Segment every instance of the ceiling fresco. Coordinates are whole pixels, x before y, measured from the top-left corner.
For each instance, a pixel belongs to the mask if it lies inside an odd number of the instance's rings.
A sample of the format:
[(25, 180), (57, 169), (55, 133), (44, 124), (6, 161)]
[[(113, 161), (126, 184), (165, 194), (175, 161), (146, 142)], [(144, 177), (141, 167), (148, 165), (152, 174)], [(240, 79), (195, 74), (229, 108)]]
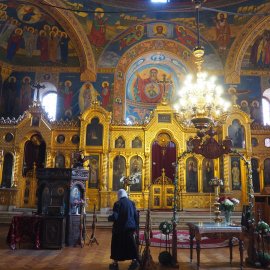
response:
[(0, 59), (5, 62), (15, 65), (32, 66), (48, 66), (52, 65), (61, 66), (79, 66), (79, 61), (70, 39), (62, 26), (59, 25), (56, 20), (43, 10), (32, 4), (25, 4), (20, 1), (5, 1), (0, 4)]

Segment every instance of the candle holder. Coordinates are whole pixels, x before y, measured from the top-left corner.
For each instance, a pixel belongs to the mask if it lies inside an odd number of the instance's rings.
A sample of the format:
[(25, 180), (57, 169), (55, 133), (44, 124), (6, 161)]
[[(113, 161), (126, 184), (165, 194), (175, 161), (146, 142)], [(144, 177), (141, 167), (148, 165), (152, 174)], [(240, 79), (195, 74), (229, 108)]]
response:
[(222, 186), (223, 186), (223, 180), (216, 177), (209, 181), (209, 184), (214, 187), (215, 195), (214, 209), (215, 209), (214, 213), (215, 215), (214, 219), (215, 223), (220, 223), (222, 222), (222, 218), (220, 217), (221, 211), (219, 209), (220, 203), (218, 202), (219, 198), (219, 187)]

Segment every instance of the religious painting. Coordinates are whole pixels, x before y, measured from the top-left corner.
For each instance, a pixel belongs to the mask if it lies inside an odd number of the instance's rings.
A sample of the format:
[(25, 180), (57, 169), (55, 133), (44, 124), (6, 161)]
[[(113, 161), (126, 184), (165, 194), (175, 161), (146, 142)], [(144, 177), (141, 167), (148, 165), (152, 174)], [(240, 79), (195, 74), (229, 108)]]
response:
[(55, 158), (55, 168), (65, 168), (65, 158), (63, 154), (57, 154)]
[(266, 186), (270, 186), (270, 158), (268, 158), (264, 160), (264, 187)]
[(233, 147), (236, 148), (244, 148), (245, 146), (245, 132), (244, 128), (239, 121), (239, 120), (236, 119), (232, 121), (232, 125), (229, 126), (228, 131), (229, 136), (232, 140)]
[(132, 148), (141, 148), (142, 146), (142, 142), (139, 137), (135, 137), (133, 141), (132, 139)]
[(202, 163), (202, 172), (203, 188), (203, 192), (210, 193), (210, 192), (214, 192), (214, 187), (209, 184), (209, 181), (214, 178), (214, 163), (212, 159), (207, 159), (205, 158)]
[(120, 155), (118, 156), (116, 156), (113, 161), (113, 190), (116, 191), (123, 187), (121, 183), (120, 182), (120, 178), (121, 180), (122, 176), (126, 175), (126, 161), (124, 157)]
[(99, 182), (99, 178), (100, 160), (99, 155), (91, 155), (88, 157), (89, 163), (88, 165), (89, 169), (89, 177), (88, 188), (98, 188)]
[(173, 196), (167, 196), (166, 201), (166, 206), (168, 207), (173, 206)]
[(130, 176), (135, 175), (135, 183), (130, 186), (130, 191), (132, 191), (137, 192), (142, 191), (142, 171), (143, 163), (142, 158), (138, 156), (135, 156), (131, 158), (130, 163)]
[(59, 134), (61, 135), (58, 135), (56, 139), (57, 143), (62, 144), (65, 142), (65, 136), (63, 134)]
[(155, 207), (159, 207), (160, 205), (160, 196), (159, 195), (155, 195), (154, 198), (154, 205)]
[(231, 157), (231, 176), (232, 190), (241, 190), (241, 175), (240, 158), (238, 157)]
[(162, 22), (158, 22), (156, 23), (151, 23), (147, 25), (147, 36), (153, 38), (172, 38), (173, 34), (173, 25), (171, 24), (166, 23)]
[(103, 138), (103, 125), (99, 123), (99, 118), (96, 117), (92, 119), (90, 124), (87, 125), (86, 136), (86, 146), (102, 146)]
[[(79, 66), (79, 60), (68, 35), (58, 23), (56, 23), (55, 19), (43, 10), (34, 5), (26, 4), (22, 4), (21, 1), (13, 1), (13, 4), (6, 7), (4, 13), (5, 16), (0, 16), (0, 38), (1, 58), (11, 62), (27, 66), (47, 65), (62, 66), (68, 65), (71, 66)], [(4, 15), (0, 9), (1, 15)]]
[(115, 141), (115, 148), (125, 148), (125, 141), (122, 136), (119, 136)]
[(37, 127), (38, 125), (39, 127), (39, 123), (40, 119), (39, 116), (33, 116), (32, 119), (31, 126)]
[(198, 192), (198, 166), (197, 161), (195, 158), (191, 157), (186, 160), (186, 191), (189, 192)]
[(259, 160), (255, 158), (252, 158), (251, 161), (252, 172), (252, 176), (253, 186), (254, 192), (259, 193), (260, 191), (260, 185), (259, 168)]

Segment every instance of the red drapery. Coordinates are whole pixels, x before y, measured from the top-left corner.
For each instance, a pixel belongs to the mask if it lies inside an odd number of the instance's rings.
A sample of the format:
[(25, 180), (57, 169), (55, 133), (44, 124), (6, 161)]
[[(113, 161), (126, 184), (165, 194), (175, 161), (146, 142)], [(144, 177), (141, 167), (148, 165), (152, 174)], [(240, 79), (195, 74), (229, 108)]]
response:
[(162, 175), (162, 170), (164, 167), (165, 171), (165, 175), (171, 179), (174, 180), (175, 167), (173, 165), (176, 161), (176, 148), (175, 143), (171, 142), (164, 148), (160, 146), (157, 142), (154, 142), (152, 146), (152, 184), (155, 179), (156, 179)]

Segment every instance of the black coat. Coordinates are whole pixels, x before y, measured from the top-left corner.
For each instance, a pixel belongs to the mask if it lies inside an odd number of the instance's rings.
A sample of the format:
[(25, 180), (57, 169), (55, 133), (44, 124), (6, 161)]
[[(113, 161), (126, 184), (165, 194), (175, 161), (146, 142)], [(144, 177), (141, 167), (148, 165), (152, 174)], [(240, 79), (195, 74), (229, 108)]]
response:
[(122, 261), (122, 260), (137, 259), (138, 257), (138, 248), (134, 237), (134, 233), (138, 226), (138, 217), (136, 208), (134, 202), (127, 198), (123, 197), (118, 201), (114, 204), (113, 210), (113, 214), (108, 217), (108, 220), (114, 222), (113, 225), (111, 247), (111, 259)]

